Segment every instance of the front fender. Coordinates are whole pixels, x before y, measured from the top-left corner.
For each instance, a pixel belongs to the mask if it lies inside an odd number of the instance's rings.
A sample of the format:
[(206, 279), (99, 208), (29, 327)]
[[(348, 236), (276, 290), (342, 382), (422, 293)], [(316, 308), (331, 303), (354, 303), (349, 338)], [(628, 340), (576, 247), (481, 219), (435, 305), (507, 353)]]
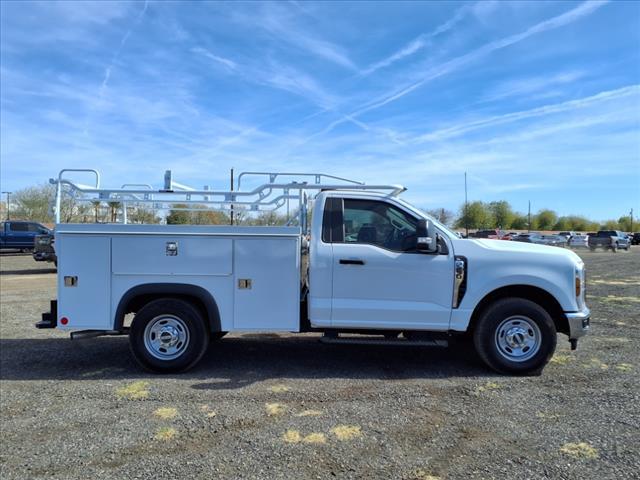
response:
[(502, 289), (512, 287), (522, 288), (523, 287), (532, 287), (549, 295), (557, 301), (563, 311), (577, 311), (578, 307), (577, 303), (564, 294), (562, 289), (558, 289), (558, 286), (544, 279), (523, 275), (514, 275), (501, 279), (501, 282), (496, 282), (490, 285), (488, 283), (484, 285), (482, 289), (476, 290), (470, 295), (466, 294), (459, 308), (453, 309), (450, 322), (450, 330), (457, 331), (467, 331), (475, 310), (483, 300)]
[(570, 278), (568, 282), (565, 278), (548, 279), (531, 275), (521, 275), (510, 275), (502, 277), (497, 281), (487, 281), (474, 286), (473, 290), (467, 292), (460, 306), (460, 308), (473, 310), (481, 300), (494, 291), (506, 287), (518, 285), (535, 287), (545, 291), (555, 298), (564, 311), (576, 311), (579, 309), (574, 294), (574, 278)]

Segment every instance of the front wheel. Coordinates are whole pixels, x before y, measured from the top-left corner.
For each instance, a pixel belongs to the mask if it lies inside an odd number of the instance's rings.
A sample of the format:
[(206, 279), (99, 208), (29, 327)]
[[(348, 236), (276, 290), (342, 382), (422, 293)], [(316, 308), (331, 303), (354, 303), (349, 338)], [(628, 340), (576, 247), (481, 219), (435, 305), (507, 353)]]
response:
[(506, 298), (493, 303), (482, 312), (474, 331), (474, 345), (479, 355), (488, 366), (501, 373), (526, 375), (539, 374), (553, 355), (556, 347), (557, 337), (554, 323), (547, 311), (539, 305), (529, 300), (518, 298)]
[(209, 344), (209, 335), (203, 316), (197, 308), (187, 301), (171, 298), (153, 300), (139, 310), (135, 316), (130, 329), (130, 344), (133, 355), (140, 365), (146, 369), (161, 373), (168, 373), (185, 371), (194, 366), (204, 354)]

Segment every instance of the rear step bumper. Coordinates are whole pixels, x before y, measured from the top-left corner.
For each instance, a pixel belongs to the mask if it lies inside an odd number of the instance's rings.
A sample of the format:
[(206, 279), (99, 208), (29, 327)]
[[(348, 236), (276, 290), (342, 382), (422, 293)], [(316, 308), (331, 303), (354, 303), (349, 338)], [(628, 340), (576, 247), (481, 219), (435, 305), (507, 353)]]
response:
[(57, 300), (50, 300), (50, 311), (42, 313), (42, 320), (34, 324), (37, 329), (49, 329), (56, 328), (57, 324)]

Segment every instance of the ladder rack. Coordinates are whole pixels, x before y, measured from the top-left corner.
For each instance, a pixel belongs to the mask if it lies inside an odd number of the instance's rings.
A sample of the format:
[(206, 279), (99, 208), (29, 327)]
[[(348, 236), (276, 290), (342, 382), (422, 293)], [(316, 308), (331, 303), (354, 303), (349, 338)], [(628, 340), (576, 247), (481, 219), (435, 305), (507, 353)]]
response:
[[(291, 200), (297, 201), (296, 212), (299, 224), (305, 230), (309, 197), (314, 198), (321, 190), (353, 190), (386, 192), (391, 196), (397, 196), (406, 189), (399, 185), (368, 185), (363, 182), (321, 173), (267, 172), (243, 172), (238, 175), (236, 185), (229, 190), (211, 190), (208, 185), (199, 190), (177, 182), (173, 178), (171, 170), (165, 171), (163, 188), (155, 189), (150, 184), (123, 184), (121, 188), (103, 188), (100, 183), (101, 177), (99, 171), (92, 169), (64, 169), (59, 172), (57, 179), (50, 179), (50, 183), (57, 186), (54, 210), (56, 224), (61, 223), (61, 207), (64, 194), (77, 202), (96, 204), (119, 204), (121, 211), (121, 223), (127, 223), (127, 206), (146, 205), (155, 210), (219, 211), (232, 212), (234, 208), (249, 212), (274, 211), (286, 205), (288, 207)], [(71, 174), (91, 174), (95, 177), (93, 185), (87, 185), (76, 182), (67, 177)], [(266, 177), (269, 180), (252, 188), (243, 189), (242, 180)], [(289, 224), (295, 219), (291, 218)]]

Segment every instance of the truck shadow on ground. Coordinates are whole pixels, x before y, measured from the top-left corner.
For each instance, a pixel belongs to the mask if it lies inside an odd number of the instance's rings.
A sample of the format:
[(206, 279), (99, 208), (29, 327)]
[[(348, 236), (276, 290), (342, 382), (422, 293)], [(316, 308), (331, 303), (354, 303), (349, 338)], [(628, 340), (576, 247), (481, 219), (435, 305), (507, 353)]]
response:
[(24, 252), (20, 249), (8, 249), (0, 251), (0, 258), (5, 257), (21, 256), (28, 257), (26, 256), (31, 256), (31, 252)]
[(55, 273), (58, 271), (54, 268), (43, 268), (39, 269), (35, 269), (13, 270), (1, 270), (0, 275), (4, 276), (5, 275), (21, 275), (44, 274)]
[(254, 335), (229, 337), (214, 343), (197, 366), (192, 370), (181, 374), (157, 375), (143, 371), (131, 357), (127, 337), (109, 337), (71, 341), (66, 338), (28, 339), (0, 339), (0, 380), (70, 380), (151, 379), (173, 378), (195, 381), (190, 387), (200, 390), (222, 390), (237, 389), (261, 381), (279, 379), (316, 379), (339, 378), (399, 380), (403, 379), (493, 376), (481, 363), (470, 345), (457, 343), (448, 348), (359, 345), (328, 345), (320, 343), (317, 335), (279, 337)]

